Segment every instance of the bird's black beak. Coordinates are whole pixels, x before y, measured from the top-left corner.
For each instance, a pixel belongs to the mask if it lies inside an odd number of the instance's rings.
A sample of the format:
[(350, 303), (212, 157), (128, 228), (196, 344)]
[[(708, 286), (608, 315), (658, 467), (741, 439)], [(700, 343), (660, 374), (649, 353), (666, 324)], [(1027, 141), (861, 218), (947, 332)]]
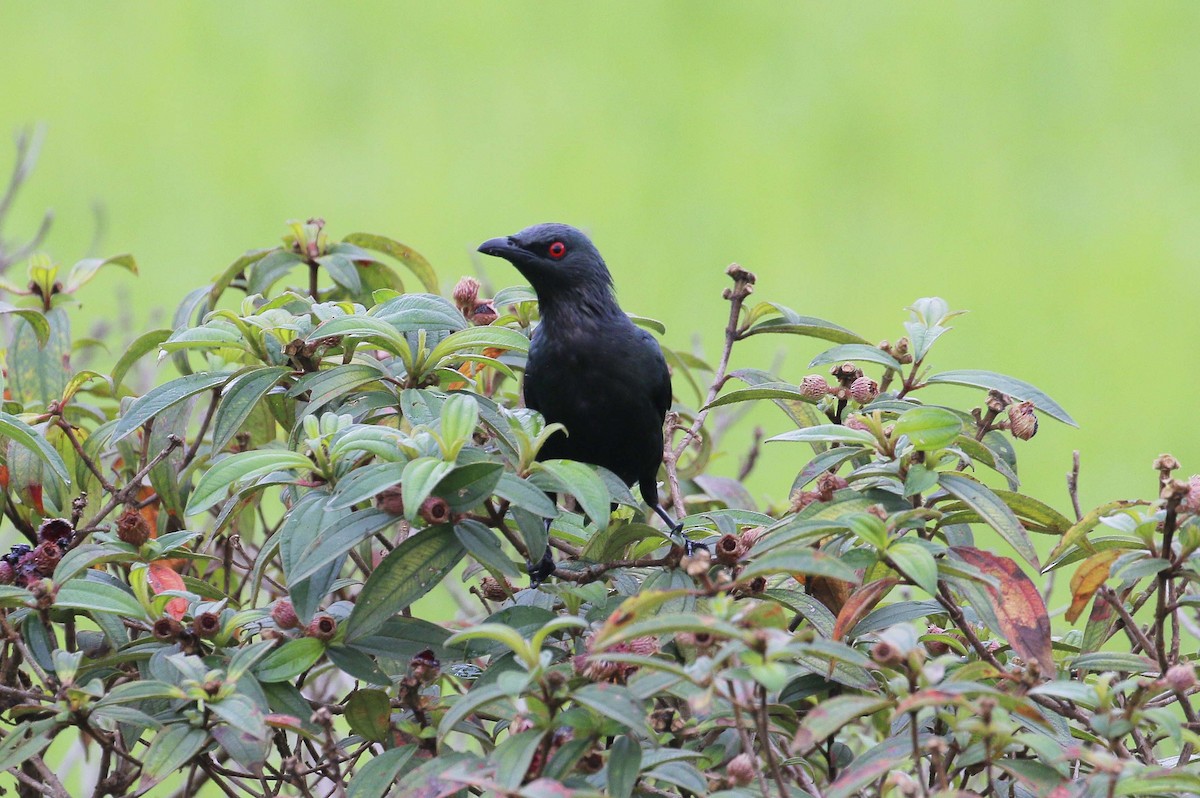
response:
[(511, 261), (523, 254), (525, 254), (525, 250), (518, 245), (509, 237), (498, 237), (487, 240), (478, 247), (478, 251), (484, 254), (495, 256)]

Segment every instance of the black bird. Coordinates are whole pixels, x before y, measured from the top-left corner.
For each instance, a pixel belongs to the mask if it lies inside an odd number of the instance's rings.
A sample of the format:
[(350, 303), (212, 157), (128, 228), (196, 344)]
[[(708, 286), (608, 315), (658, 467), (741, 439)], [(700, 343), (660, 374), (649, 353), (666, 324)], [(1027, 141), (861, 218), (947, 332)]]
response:
[[(526, 406), (540, 412), (548, 422), (563, 423), (568, 433), (552, 435), (538, 454), (538, 460), (564, 458), (606, 467), (628, 484), (637, 483), (644, 500), (677, 535), (681, 527), (658, 503), (657, 474), (663, 458), (663, 424), (672, 399), (671, 378), (659, 344), (648, 332), (635, 326), (617, 304), (612, 278), (598, 250), (583, 232), (567, 224), (548, 223), (531, 226), (511, 236), (490, 239), (478, 247), (480, 252), (510, 261), (528, 280), (538, 296), (541, 320), (532, 338), (525, 375), (524, 392)], [(529, 569), (536, 584), (554, 572), (553, 558), (548, 548), (542, 562)]]

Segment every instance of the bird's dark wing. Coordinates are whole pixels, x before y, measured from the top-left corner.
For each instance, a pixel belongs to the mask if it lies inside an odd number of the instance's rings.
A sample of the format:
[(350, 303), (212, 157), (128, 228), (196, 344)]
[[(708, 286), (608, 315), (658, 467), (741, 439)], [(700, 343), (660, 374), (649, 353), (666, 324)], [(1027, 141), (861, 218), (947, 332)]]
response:
[(672, 390), (670, 374), (659, 343), (648, 331), (638, 328), (639, 338), (648, 355), (647, 359), (652, 367), (650, 384), (652, 400), (656, 409), (661, 417), (665, 417), (672, 404)]

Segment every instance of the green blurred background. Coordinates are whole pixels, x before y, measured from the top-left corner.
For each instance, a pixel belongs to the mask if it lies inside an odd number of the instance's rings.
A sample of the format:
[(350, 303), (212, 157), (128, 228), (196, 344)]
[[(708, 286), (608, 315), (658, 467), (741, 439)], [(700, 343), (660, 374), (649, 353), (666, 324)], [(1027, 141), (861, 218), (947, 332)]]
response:
[[(138, 331), (248, 248), (273, 244), (289, 218), (325, 217), (334, 236), (362, 229), (392, 235), (425, 253), (448, 285), (481, 266), (500, 286), (519, 282), (507, 266), (474, 255), (477, 242), (543, 220), (569, 221), (590, 230), (612, 267), (625, 308), (666, 321), (671, 346), (687, 347), (696, 332), (711, 352), (725, 320), (723, 267), (734, 259), (759, 274), (759, 296), (847, 325), (874, 340), (899, 337), (906, 303), (932, 293), (970, 311), (935, 351), (934, 366), (1004, 371), (1038, 384), (1077, 417), (1081, 431), (1044, 421), (1037, 440), (1019, 446), (1027, 489), (1065, 511), (1064, 478), (1073, 448), (1082, 449), (1084, 505), (1153, 490), (1151, 459), (1167, 449), (1200, 471), (1200, 438), (1196, 431), (1200, 166), (1196, 81), (1200, 73), (1200, 6), (1179, 3), (721, 3), (619, 3), (103, 3), (9, 3), (0, 8), (0, 132), (43, 120), (49, 130), (40, 165), (7, 233), (32, 230), (43, 206), (59, 215), (47, 248), (65, 263), (84, 255), (93, 232), (91, 203), (103, 202), (109, 220), (101, 252), (134, 251), (144, 275), (105, 275), (85, 293), (85, 317)], [(766, 366), (785, 347), (784, 378), (798, 382), (821, 342), (775, 337), (740, 349), (735, 365)], [(775, 443), (750, 485), (759, 497), (783, 497), (807, 450)], [(759, 417), (772, 433), (785, 429), (785, 417), (770, 410)]]

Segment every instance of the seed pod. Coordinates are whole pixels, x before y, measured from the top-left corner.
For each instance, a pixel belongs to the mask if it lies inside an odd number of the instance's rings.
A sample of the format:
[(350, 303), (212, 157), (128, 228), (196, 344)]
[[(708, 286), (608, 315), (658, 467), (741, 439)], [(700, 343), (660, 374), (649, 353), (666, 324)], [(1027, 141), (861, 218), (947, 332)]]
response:
[(327, 614), (317, 614), (309, 624), (306, 631), (307, 636), (315, 638), (322, 641), (327, 641), (333, 638), (337, 629), (337, 624), (336, 619)]
[(715, 546), (716, 559), (721, 563), (725, 565), (731, 565), (736, 564), (744, 552), (739, 538), (732, 534), (725, 534), (718, 541)]
[(419, 517), (428, 524), (440, 524), (448, 522), (450, 518), (450, 509), (448, 504), (443, 498), (435, 496), (431, 496), (422, 503), (419, 512)]
[(74, 529), (69, 520), (61, 518), (45, 519), (39, 527), (38, 534), (39, 540), (44, 542), (49, 541), (57, 543), (64, 537), (70, 540), (74, 534)]
[(152, 628), (152, 633), (155, 638), (161, 642), (168, 643), (174, 642), (180, 637), (184, 630), (182, 625), (179, 621), (172, 617), (167, 616), (156, 620)]
[(221, 631), (221, 623), (220, 614), (213, 612), (204, 612), (194, 618), (193, 625), (193, 631), (199, 638), (208, 639), (215, 637)]
[(1195, 686), (1197, 682), (1196, 674), (1194, 665), (1189, 662), (1182, 662), (1168, 668), (1163, 679), (1164, 683), (1175, 692), (1185, 692)]
[(467, 316), (477, 303), (480, 284), (474, 277), (464, 276), (459, 281), (453, 290), (452, 296), (456, 306)]
[(63, 552), (55, 542), (49, 541), (43, 541), (27, 556), (40, 575), (45, 576), (51, 576), (62, 557)]
[(1013, 436), (1020, 440), (1030, 440), (1038, 431), (1038, 421), (1034, 409), (1033, 403), (1027, 401), (1011, 405), (1008, 408), (1010, 430)]
[(151, 531), (147, 522), (140, 512), (135, 507), (128, 507), (117, 520), (117, 533), (120, 540), (131, 545), (140, 547), (149, 539)]

